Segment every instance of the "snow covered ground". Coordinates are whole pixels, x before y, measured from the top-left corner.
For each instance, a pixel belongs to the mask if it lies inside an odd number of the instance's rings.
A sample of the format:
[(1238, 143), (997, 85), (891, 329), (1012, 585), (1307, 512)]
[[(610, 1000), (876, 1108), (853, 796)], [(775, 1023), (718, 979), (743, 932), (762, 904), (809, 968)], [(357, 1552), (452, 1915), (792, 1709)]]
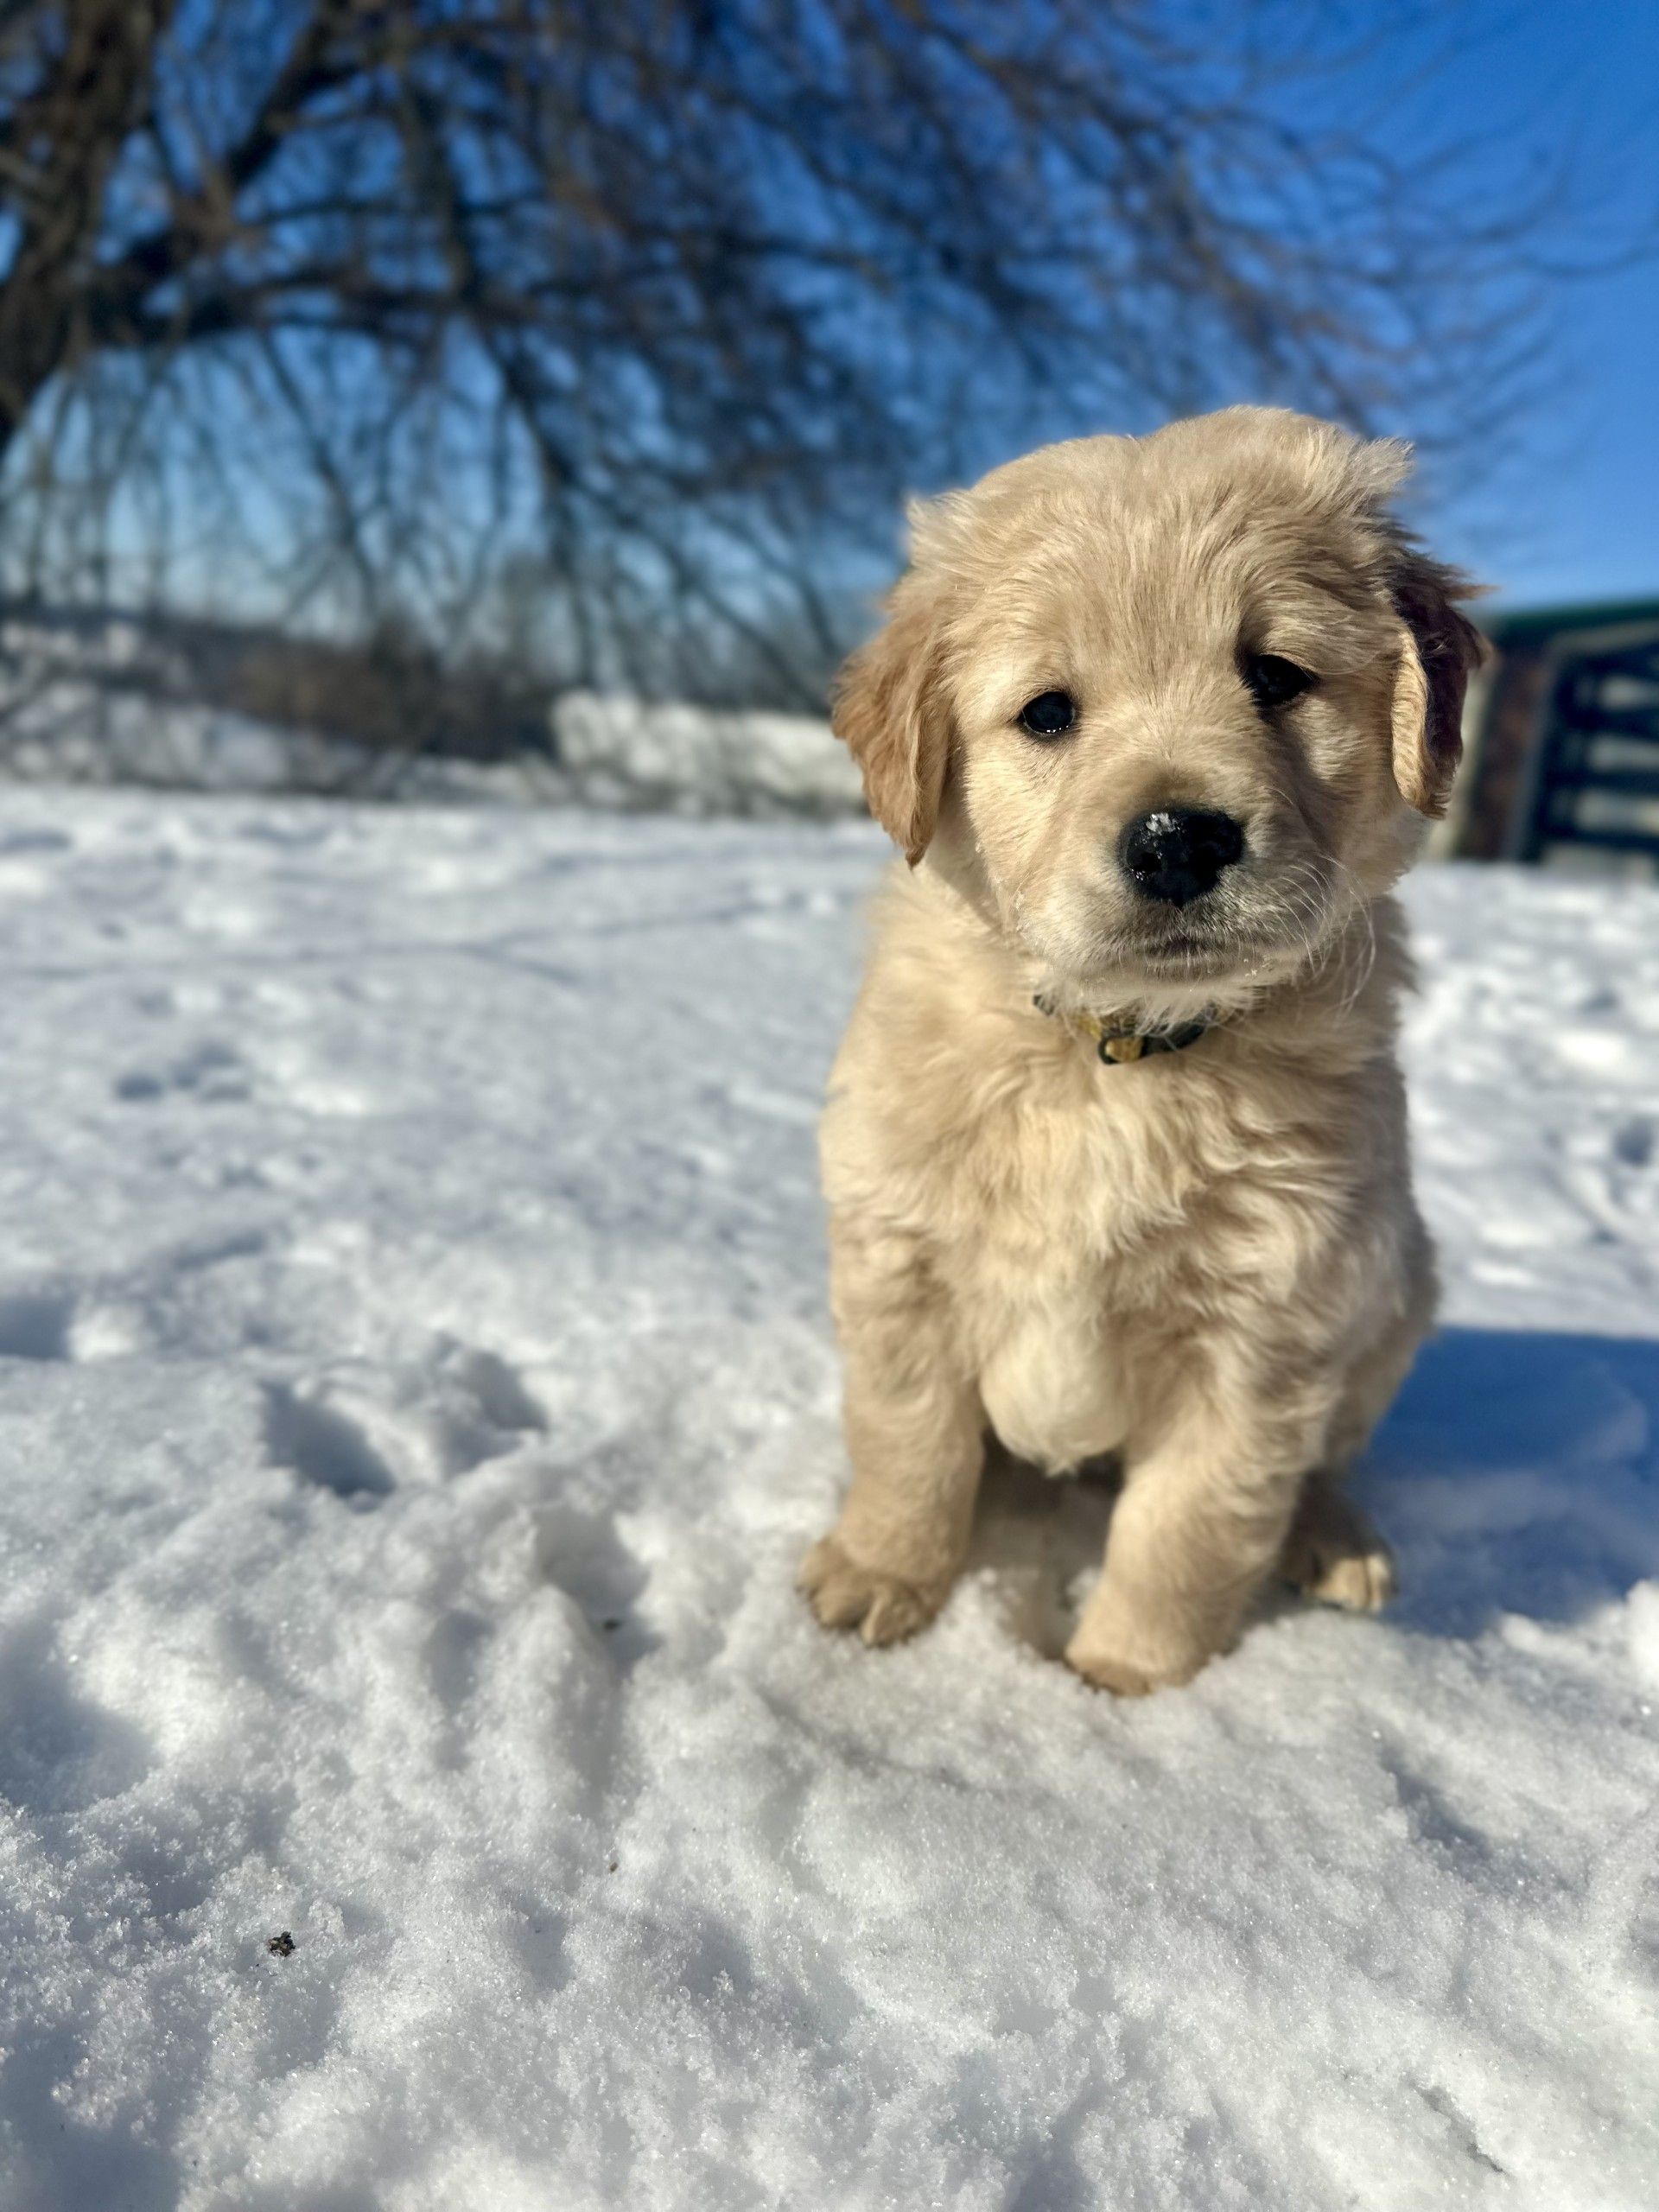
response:
[(1457, 2207), (1635, 2212), (1659, 2200), (1659, 893), (1489, 872), (1425, 874), (1412, 895), (1427, 978), (1410, 1050), (1426, 1199), (1446, 1245), (1449, 1322), (1381, 1439), (1364, 1488), (1401, 1549), (1406, 1597), (1377, 1623), (1280, 1605), (1191, 1689), (1128, 1707), (1091, 1693), (1044, 1655), (1106, 1517), (1099, 1491), (1005, 1480), (989, 1503), (981, 1564), (927, 1636), (884, 1655), (819, 1633), (790, 1584), (842, 1479), (810, 1135), (880, 847), (869, 831), (12, 791), (0, 823), (5, 1053), (0, 1094), (0, 2203), (10, 2212), (245, 2207), (302, 2212), (899, 2207), (1060, 2212)]
[[(578, 690), (562, 695), (550, 709), (550, 749), (486, 763), (435, 753), (397, 753), (201, 704), (162, 703), (139, 688), (124, 690), (32, 657), (0, 621), (0, 781), (29, 785), (136, 785), (249, 797), (302, 792), (428, 804), (584, 805), (697, 817), (861, 818), (864, 810), (858, 768), (821, 717), (723, 709)], [(5, 667), (9, 648), (22, 659), (22, 677)]]

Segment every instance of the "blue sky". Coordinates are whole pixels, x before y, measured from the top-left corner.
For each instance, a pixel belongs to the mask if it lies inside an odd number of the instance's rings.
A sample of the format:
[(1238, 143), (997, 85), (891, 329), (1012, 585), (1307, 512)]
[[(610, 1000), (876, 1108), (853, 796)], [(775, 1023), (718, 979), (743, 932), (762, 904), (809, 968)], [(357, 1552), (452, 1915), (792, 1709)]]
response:
[[(1439, 77), (1425, 95), (1435, 114), (1404, 114), (1406, 131), (1447, 127), (1446, 102), (1459, 102), (1456, 124), (1495, 142), (1482, 160), (1495, 181), (1517, 175), (1516, 161), (1564, 158), (1574, 176), (1571, 200), (1548, 245), (1552, 261), (1586, 268), (1605, 259), (1616, 238), (1630, 241), (1645, 222), (1654, 252), (1642, 263), (1601, 275), (1549, 277), (1559, 349), (1539, 405), (1521, 430), (1518, 452), (1497, 456), (1492, 486), (1443, 505), (1427, 486), (1427, 520), (1439, 540), (1516, 604), (1659, 592), (1659, 0), (1515, 0), (1504, 6), (1461, 0), (1440, 12), (1440, 32), (1454, 26), (1461, 50), (1454, 70)], [(1379, 75), (1399, 69), (1400, 54), (1384, 47), (1373, 65)]]

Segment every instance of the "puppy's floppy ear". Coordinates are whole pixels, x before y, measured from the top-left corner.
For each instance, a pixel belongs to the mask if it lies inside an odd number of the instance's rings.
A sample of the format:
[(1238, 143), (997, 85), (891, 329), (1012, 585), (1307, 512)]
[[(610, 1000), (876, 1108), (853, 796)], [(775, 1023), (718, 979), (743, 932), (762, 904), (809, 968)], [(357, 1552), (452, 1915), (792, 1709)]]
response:
[(1395, 542), (1389, 580), (1390, 596), (1402, 626), (1392, 706), (1392, 760), (1394, 778), (1401, 794), (1416, 811), (1432, 819), (1444, 816), (1462, 752), (1461, 723), (1468, 675), (1485, 658), (1486, 646), (1481, 634), (1454, 602), (1478, 588), (1462, 573), (1433, 560), (1402, 537)]
[(923, 856), (936, 825), (950, 749), (950, 711), (944, 692), (938, 595), (936, 588), (914, 572), (903, 579), (891, 597), (887, 620), (877, 635), (849, 658), (836, 682), (831, 724), (859, 764), (870, 812), (900, 847), (912, 868)]

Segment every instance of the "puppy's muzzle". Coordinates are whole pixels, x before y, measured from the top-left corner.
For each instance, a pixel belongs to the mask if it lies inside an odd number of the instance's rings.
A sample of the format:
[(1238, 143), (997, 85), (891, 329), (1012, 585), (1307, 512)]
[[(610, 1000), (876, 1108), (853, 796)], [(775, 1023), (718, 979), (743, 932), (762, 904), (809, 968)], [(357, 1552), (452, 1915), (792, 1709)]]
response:
[(1222, 811), (1162, 806), (1141, 814), (1128, 824), (1120, 841), (1119, 857), (1122, 869), (1139, 895), (1182, 908), (1213, 889), (1225, 868), (1239, 861), (1244, 850), (1243, 831), (1236, 820)]

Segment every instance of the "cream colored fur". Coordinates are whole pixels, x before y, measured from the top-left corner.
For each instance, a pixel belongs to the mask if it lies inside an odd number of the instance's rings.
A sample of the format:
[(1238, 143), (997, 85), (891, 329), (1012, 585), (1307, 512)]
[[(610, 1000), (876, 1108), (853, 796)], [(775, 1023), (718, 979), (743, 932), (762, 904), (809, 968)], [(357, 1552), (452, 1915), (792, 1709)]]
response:
[[(1432, 1254), (1413, 1201), (1394, 1031), (1408, 964), (1390, 891), (1449, 789), (1473, 632), (1452, 602), (1462, 582), (1416, 550), (1387, 512), (1406, 455), (1287, 413), (1236, 409), (1136, 440), (1099, 438), (1046, 448), (912, 514), (913, 556), (883, 630), (846, 671), (836, 723), (861, 763), (871, 805), (909, 857), (882, 896), (870, 965), (832, 1077), (822, 1140), (853, 1484), (836, 1529), (809, 1554), (801, 1578), (821, 1620), (883, 1643), (923, 1626), (944, 1603), (965, 1554), (987, 1435), (1053, 1472), (1114, 1452), (1124, 1474), (1102, 1573), (1066, 1653), (1079, 1673), (1122, 1694), (1185, 1681), (1236, 1637), (1253, 1594), (1274, 1569), (1333, 1602), (1374, 1607), (1391, 1589), (1387, 1550), (1336, 1487), (1408, 1367), (1434, 1309)], [(1150, 806), (1220, 808), (1246, 825), (1246, 856), (1197, 907), (1152, 911), (1116, 861), (1122, 825)], [(1215, 1027), (1187, 1050), (1108, 1069), (1077, 1031), (1033, 1006), (1039, 989), (1065, 1009), (1150, 1027), (1209, 1013)], [(1249, 652), (1288, 657), (1319, 679), (1294, 705), (1264, 715), (1239, 675)], [(1023, 702), (1053, 688), (1077, 698), (1077, 728), (1045, 744), (1019, 727)]]

